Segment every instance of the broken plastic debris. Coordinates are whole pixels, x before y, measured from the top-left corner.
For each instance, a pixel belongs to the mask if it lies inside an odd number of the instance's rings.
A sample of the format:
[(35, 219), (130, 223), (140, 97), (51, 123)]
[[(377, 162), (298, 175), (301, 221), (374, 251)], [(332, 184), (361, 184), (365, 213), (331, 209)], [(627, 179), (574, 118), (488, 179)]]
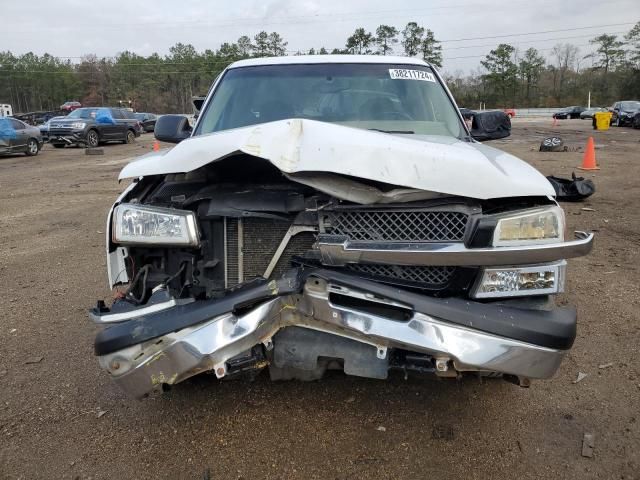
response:
[(31, 357), (26, 359), (25, 364), (35, 364), (40, 363), (43, 359), (45, 357), (41, 356), (36, 356), (38, 357)]
[(613, 362), (609, 362), (609, 363), (602, 364), (597, 367), (600, 369), (605, 369), (613, 366), (614, 364)]
[(584, 378), (588, 376), (588, 373), (578, 372), (577, 378), (572, 382), (575, 384), (576, 384), (584, 379)]
[(96, 418), (100, 418), (106, 414), (108, 412), (105, 410), (101, 410), (96, 414)]
[(386, 430), (387, 429), (383, 426), (379, 426), (375, 429), (378, 431), (385, 432)]

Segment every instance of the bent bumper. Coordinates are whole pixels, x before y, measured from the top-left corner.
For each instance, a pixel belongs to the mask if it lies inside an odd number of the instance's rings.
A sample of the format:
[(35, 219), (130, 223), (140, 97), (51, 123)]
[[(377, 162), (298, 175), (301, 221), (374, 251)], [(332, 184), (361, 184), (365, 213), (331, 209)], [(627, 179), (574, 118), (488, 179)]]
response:
[[(452, 365), (456, 371), (488, 371), (535, 379), (549, 378), (554, 374), (575, 337), (576, 315), (574, 309), (533, 310), (455, 299), (439, 299), (428, 297), (329, 270), (315, 270), (295, 278), (289, 277), (277, 282), (262, 283), (218, 299), (176, 306), (114, 325), (104, 330), (97, 336), (95, 345), (100, 364), (125, 391), (139, 398), (163, 384), (175, 384), (198, 373), (213, 370), (219, 378), (227, 375), (227, 360), (259, 344), (269, 346), (279, 329), (296, 326), (324, 332), (373, 346), (379, 359), (388, 359), (388, 349), (399, 348), (423, 353)], [(408, 320), (391, 319), (362, 306), (367, 304), (406, 311)], [(256, 306), (242, 315), (234, 313), (240, 306), (245, 306), (252, 301)]]

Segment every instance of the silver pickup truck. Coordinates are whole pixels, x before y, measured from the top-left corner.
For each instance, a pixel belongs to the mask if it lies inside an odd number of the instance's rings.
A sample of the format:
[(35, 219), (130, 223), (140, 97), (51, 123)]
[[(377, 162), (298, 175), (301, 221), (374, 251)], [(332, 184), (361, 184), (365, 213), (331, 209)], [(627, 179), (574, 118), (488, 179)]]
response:
[(161, 116), (154, 129), (157, 139), (179, 144), (144, 156), (123, 168), (119, 179), (134, 179), (107, 215), (108, 280), (115, 293), (111, 306), (99, 301), (89, 315), (102, 328), (95, 340), (95, 352), (104, 371), (134, 398), (206, 371), (223, 378), (254, 375), (267, 368), (272, 379), (317, 380), (330, 368), (355, 376), (384, 379), (395, 369), (402, 375), (431, 373), (448, 378), (472, 374), (501, 377), (522, 386), (553, 376), (576, 336), (576, 309), (555, 307), (554, 295), (564, 290), (567, 259), (589, 253), (594, 235), (580, 232), (567, 239), (564, 213), (554, 199), (554, 189), (542, 174), (516, 157), (474, 141), (438, 72), (423, 61), (402, 57), (324, 55), (250, 59), (233, 63), (215, 80), (193, 130), (183, 116)]

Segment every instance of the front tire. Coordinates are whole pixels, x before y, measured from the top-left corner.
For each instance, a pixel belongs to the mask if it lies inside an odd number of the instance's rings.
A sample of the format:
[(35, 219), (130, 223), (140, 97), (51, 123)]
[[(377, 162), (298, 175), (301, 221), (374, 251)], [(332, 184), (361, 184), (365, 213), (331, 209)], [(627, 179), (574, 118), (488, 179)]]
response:
[(28, 156), (35, 156), (37, 155), (39, 151), (39, 147), (38, 143), (34, 138), (30, 139), (27, 145), (27, 150), (25, 151), (25, 155)]
[(98, 147), (99, 143), (99, 136), (97, 131), (92, 129), (87, 134), (86, 141), (88, 149), (89, 148), (94, 148)]
[(135, 134), (132, 130), (128, 130), (126, 135), (125, 142), (127, 144), (133, 144), (135, 140)]

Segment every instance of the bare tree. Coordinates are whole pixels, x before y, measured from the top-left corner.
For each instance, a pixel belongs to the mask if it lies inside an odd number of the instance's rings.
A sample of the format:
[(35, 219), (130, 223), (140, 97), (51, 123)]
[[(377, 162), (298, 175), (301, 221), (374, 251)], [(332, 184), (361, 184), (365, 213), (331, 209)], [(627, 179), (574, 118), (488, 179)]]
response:
[(555, 61), (554, 70), (554, 77), (555, 95), (558, 101), (561, 101), (562, 95), (563, 97), (564, 88), (569, 72), (574, 69), (579, 50), (575, 45), (567, 43), (568, 44), (558, 44), (553, 47), (551, 54)]

